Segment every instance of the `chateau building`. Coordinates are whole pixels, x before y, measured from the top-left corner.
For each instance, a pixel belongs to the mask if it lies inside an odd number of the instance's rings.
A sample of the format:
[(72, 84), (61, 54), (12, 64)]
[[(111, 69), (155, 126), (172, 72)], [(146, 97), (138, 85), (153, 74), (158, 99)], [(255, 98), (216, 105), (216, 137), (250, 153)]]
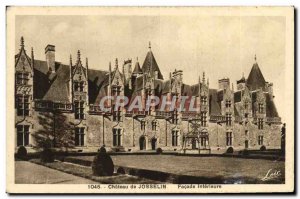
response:
[[(278, 115), (273, 99), (273, 84), (266, 81), (258, 65), (256, 57), (248, 78), (243, 77), (237, 81), (236, 91), (231, 85), (229, 78), (220, 79), (218, 88), (210, 88), (208, 78), (205, 77), (205, 73), (192, 85), (188, 85), (183, 82), (183, 71), (179, 70), (170, 73), (168, 77), (163, 77), (150, 45), (146, 57), (141, 66), (138, 60), (134, 61), (130, 59), (120, 63), (117, 58), (112, 67), (110, 62), (107, 71), (89, 69), (88, 59), (83, 60), (79, 50), (74, 59), (70, 55), (70, 64), (63, 64), (55, 59), (55, 45), (47, 45), (45, 49), (45, 60), (35, 60), (33, 49), (29, 55), (25, 49), (24, 40), (22, 36), (19, 53), (15, 56), (15, 144), (16, 148), (22, 145), (33, 150), (37, 145), (37, 134), (45, 133), (52, 140), (58, 140), (58, 136), (62, 137), (70, 132), (73, 149), (80, 151), (96, 151), (99, 147), (104, 145), (108, 150), (121, 151), (155, 150), (159, 148), (166, 151), (174, 151), (192, 153), (224, 152), (231, 146), (234, 150), (253, 149), (259, 149), (263, 146), (268, 149), (281, 148), (281, 119)], [(180, 104), (181, 96), (194, 97), (194, 102), (188, 98), (188, 104), (194, 103), (197, 111), (175, 109), (171, 111), (170, 104), (175, 95), (175, 105)], [(129, 98), (129, 104), (123, 107), (115, 108), (116, 104), (115, 98), (110, 98), (104, 102), (108, 112), (100, 108), (101, 100), (108, 96), (125, 96)], [(155, 96), (167, 99), (169, 103), (162, 109), (162, 104), (153, 104), (147, 109), (145, 100), (150, 96)], [(142, 109), (135, 108), (129, 111), (128, 107), (138, 95), (142, 100)]]

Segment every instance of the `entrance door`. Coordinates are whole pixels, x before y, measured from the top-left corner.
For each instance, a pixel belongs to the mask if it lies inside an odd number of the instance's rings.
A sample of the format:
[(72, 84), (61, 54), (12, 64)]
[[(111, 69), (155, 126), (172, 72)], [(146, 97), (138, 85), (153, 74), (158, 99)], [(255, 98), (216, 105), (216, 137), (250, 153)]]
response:
[(245, 148), (247, 149), (249, 147), (248, 144), (248, 140), (245, 140)]
[(145, 150), (146, 148), (146, 140), (144, 136), (141, 136), (139, 140), (140, 150)]
[(152, 138), (151, 143), (152, 150), (155, 150), (156, 149), (156, 145), (157, 139), (156, 138)]
[(192, 140), (192, 149), (197, 149), (196, 144), (196, 139), (194, 137)]

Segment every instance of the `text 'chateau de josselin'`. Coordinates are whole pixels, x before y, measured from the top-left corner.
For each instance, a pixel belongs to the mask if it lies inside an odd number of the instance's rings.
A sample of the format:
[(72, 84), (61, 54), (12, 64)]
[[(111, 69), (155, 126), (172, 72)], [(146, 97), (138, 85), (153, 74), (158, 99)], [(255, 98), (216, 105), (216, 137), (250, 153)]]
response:
[[(25, 50), (24, 39), (21, 37), (21, 47), (15, 59), (15, 147), (24, 146), (29, 150), (36, 150), (38, 134), (42, 132), (49, 132), (49, 139), (53, 141), (55, 149), (55, 140), (65, 138), (60, 134), (69, 132), (71, 137), (65, 139), (65, 145), (78, 152), (95, 152), (102, 146), (112, 151), (125, 151), (156, 150), (160, 148), (165, 151), (176, 151), (180, 153), (224, 153), (230, 146), (233, 150), (254, 149), (276, 149), (281, 147), (281, 119), (278, 115), (273, 99), (273, 84), (265, 80), (255, 57), (253, 66), (248, 78), (243, 77), (237, 81), (236, 90), (234, 90), (229, 78), (223, 78), (218, 81), (218, 88), (210, 88), (208, 79), (204, 72), (202, 77), (195, 77), (195, 84), (191, 85), (184, 84), (182, 70), (174, 70), (169, 76), (164, 78), (156, 61), (150, 45), (149, 50), (141, 66), (138, 61), (126, 60), (122, 63), (115, 60), (112, 67), (109, 62), (107, 71), (93, 69), (89, 69), (88, 59), (82, 59), (79, 50), (77, 55), (70, 58), (70, 64), (59, 63), (55, 58), (55, 45), (47, 45), (45, 49), (45, 60), (36, 60), (32, 48), (30, 54)], [(186, 96), (190, 99), (194, 98), (195, 112), (188, 109), (179, 110), (177, 105), (180, 104), (181, 96)], [(150, 96), (157, 96), (160, 100), (164, 97), (169, 102), (162, 110), (161, 103), (155, 104), (151, 103), (147, 110), (145, 99)], [(129, 100), (127, 105), (115, 109), (115, 96), (126, 96)], [(130, 110), (128, 108), (138, 95), (142, 100), (141, 107)], [(105, 101), (105, 106), (109, 111), (101, 109), (101, 100), (106, 96), (113, 96)], [(170, 109), (170, 104), (171, 99), (175, 99), (175, 109)], [(192, 102), (187, 100), (187, 104)]]

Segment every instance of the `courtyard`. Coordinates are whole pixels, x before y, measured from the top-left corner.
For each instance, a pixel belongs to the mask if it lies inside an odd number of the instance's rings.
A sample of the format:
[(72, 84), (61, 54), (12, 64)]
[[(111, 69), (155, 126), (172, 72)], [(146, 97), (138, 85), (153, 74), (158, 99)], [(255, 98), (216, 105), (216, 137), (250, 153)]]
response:
[[(256, 159), (251, 159), (228, 157), (215, 157), (211, 156), (203, 157), (180, 156), (170, 155), (111, 155), (115, 166), (155, 171), (174, 174), (178, 175), (203, 177), (208, 179), (217, 178), (223, 179), (224, 183), (244, 183), (248, 182), (263, 183), (269, 183), (260, 179), (264, 178), (268, 174), (279, 171), (280, 175), (268, 182), (273, 183), (284, 183), (285, 167), (285, 162), (283, 161)], [(83, 160), (92, 161), (94, 157), (92, 156), (80, 156), (74, 158)]]

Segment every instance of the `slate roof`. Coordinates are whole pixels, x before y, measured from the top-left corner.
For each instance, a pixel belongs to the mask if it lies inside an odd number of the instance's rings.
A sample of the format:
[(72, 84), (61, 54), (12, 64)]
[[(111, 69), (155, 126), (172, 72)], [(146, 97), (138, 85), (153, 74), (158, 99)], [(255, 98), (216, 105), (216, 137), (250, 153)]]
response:
[[(48, 73), (47, 61), (34, 60), (34, 78), (33, 95), (34, 99), (48, 100), (57, 102), (70, 103), (69, 98), (70, 89), (69, 87), (70, 65), (65, 65), (59, 62), (55, 62), (56, 73)], [(154, 79), (154, 85), (155, 95), (159, 97), (169, 92), (171, 88), (171, 85), (174, 80), (173, 78), (164, 81), (161, 73), (151, 50), (147, 54), (142, 69), (137, 61), (134, 72), (139, 73), (145, 73), (136, 78), (136, 83), (131, 92), (126, 86), (125, 91), (126, 96), (131, 97), (130, 101), (136, 96), (138, 95), (143, 87), (143, 77), (147, 74), (148, 68), (152, 66), (152, 72), (158, 71), (158, 79)], [(109, 83), (109, 72), (100, 70), (88, 69), (88, 81), (89, 103), (97, 105), (104, 96), (107, 96), (107, 87)], [(236, 82), (245, 82), (251, 92), (252, 102), (252, 106), (256, 101), (257, 92), (255, 90), (264, 87), (266, 82), (261, 72), (257, 63), (255, 63), (252, 68), (247, 81), (244, 77)], [(224, 90), (209, 89), (209, 107), (210, 115), (221, 115), (221, 105), (224, 95)], [(266, 113), (267, 117), (278, 117), (278, 113), (271, 95), (265, 92), (266, 102)], [(199, 84), (188, 85), (183, 83), (181, 88), (182, 92), (182, 96), (199, 96)], [(241, 101), (242, 95), (242, 91), (238, 91), (234, 93), (234, 100), (235, 104), (234, 111), (235, 115), (239, 115), (239, 107), (236, 105)], [(15, 60), (18, 60), (19, 55), (15, 55)], [(116, 72), (112, 72), (112, 79), (115, 73)], [(26, 55), (30, 63), (31, 59)], [(124, 76), (121, 72), (121, 77), (124, 78)]]
[(158, 79), (163, 79), (163, 76), (159, 68), (157, 63), (151, 50), (149, 50), (149, 51), (146, 56), (146, 57), (142, 66), (142, 71), (145, 73), (147, 73), (149, 70), (150, 67), (150, 71), (152, 78), (154, 75), (154, 71), (158, 71)]
[(247, 85), (250, 91), (256, 90), (260, 88), (264, 88), (266, 82), (260, 69), (257, 63), (254, 63), (254, 64), (249, 75), (247, 79), (246, 85)]
[(143, 73), (139, 63), (138, 60), (135, 65), (135, 67), (133, 71), (133, 73), (135, 73), (139, 74)]

